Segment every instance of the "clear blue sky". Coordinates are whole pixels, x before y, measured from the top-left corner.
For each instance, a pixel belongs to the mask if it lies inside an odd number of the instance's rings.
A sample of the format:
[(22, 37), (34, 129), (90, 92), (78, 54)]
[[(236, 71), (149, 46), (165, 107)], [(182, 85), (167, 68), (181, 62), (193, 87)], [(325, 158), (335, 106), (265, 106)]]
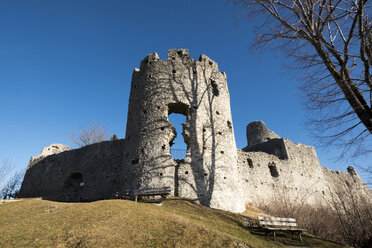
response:
[[(53, 143), (60, 143), (72, 146), (68, 133), (88, 126), (94, 121), (105, 126), (110, 134), (116, 133), (119, 138), (124, 138), (131, 76), (133, 70), (147, 54), (157, 51), (161, 59), (166, 59), (167, 50), (174, 48), (189, 48), (192, 57), (197, 59), (202, 52), (218, 63), (220, 70), (227, 72), (236, 141), (239, 148), (246, 146), (245, 126), (253, 120), (264, 120), (268, 127), (282, 137), (301, 143), (314, 146), (315, 142), (304, 124), (305, 120), (301, 93), (297, 88), (301, 83), (286, 75), (282, 67), (284, 59), (270, 52), (260, 54), (249, 52), (249, 45), (254, 40), (251, 21), (238, 21), (233, 19), (233, 8), (223, 0), (195, 1), (139, 1), (67, 0), (61, 1), (41, 0), (0, 0), (0, 160), (7, 158), (13, 162), (18, 169), (26, 167), (30, 157), (38, 154), (42, 148)], [(345, 170), (349, 161), (332, 161), (337, 154), (335, 148), (327, 151), (317, 149), (321, 164), (335, 170)], [(359, 163), (365, 166), (372, 162), (364, 157)]]

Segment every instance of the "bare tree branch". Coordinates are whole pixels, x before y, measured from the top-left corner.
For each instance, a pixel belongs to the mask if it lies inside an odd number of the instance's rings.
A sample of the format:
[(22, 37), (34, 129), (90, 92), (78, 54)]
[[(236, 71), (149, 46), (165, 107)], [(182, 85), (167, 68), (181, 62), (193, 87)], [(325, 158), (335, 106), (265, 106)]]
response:
[(107, 140), (108, 140), (109, 136), (106, 131), (104, 127), (96, 124), (97, 123), (92, 123), (90, 127), (86, 129), (83, 129), (79, 128), (77, 134), (73, 133), (70, 133), (69, 135), (74, 144), (75, 144), (80, 147), (81, 147), (95, 143), (101, 142)]
[[(257, 38), (254, 47), (264, 49), (269, 46), (278, 49), (292, 59), (294, 65), (292, 68), (301, 71), (304, 84), (305, 94), (308, 98), (307, 107), (313, 113), (308, 123), (316, 132), (316, 137), (327, 145), (331, 143), (344, 144), (346, 151), (359, 142), (371, 141), (372, 127), (372, 85), (371, 78), (372, 56), (372, 22), (368, 21), (372, 3), (367, 0), (229, 0), (235, 4), (236, 11), (241, 13), (240, 16), (263, 17), (267, 20), (256, 32)], [(357, 150), (353, 155), (361, 153)], [(365, 149), (366, 153), (372, 149)]]

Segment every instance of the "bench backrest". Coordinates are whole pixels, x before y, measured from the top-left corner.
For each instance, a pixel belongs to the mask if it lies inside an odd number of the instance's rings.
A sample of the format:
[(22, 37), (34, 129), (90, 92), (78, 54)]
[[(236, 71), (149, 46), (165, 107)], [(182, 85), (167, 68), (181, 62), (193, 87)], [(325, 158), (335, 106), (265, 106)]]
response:
[(148, 194), (157, 194), (170, 193), (171, 191), (170, 187), (160, 187), (156, 188), (141, 188), (133, 191), (134, 196), (135, 195)]
[(258, 218), (260, 226), (267, 227), (289, 227), (287, 228), (297, 227), (296, 219), (294, 218), (273, 217), (268, 217), (260, 216)]

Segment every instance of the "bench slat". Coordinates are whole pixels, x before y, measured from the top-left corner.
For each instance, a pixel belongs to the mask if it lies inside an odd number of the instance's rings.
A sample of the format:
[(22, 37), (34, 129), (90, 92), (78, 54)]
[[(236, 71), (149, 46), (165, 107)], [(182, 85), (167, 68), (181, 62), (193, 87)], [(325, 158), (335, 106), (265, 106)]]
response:
[(259, 220), (274, 221), (281, 221), (292, 222), (296, 222), (296, 219), (295, 218), (291, 218), (275, 217), (269, 217), (259, 216), (258, 218)]
[(296, 231), (294, 232), (301, 231), (306, 231), (306, 229), (298, 228), (292, 228), (294, 229), (290, 228), (292, 229), (285, 228), (281, 228), (269, 227), (265, 227), (263, 228), (269, 230), (284, 231)]
[(136, 195), (153, 194), (163, 194), (170, 193), (171, 191), (170, 187), (163, 187), (161, 188), (144, 188), (138, 189), (133, 191), (133, 194)]
[(260, 221), (260, 224), (263, 225), (281, 226), (289, 226), (293, 227), (297, 226), (297, 223), (289, 222), (281, 222), (265, 221)]
[(166, 195), (171, 193), (169, 192), (147, 192), (145, 193), (139, 193), (134, 195), (139, 196), (145, 196), (160, 195)]

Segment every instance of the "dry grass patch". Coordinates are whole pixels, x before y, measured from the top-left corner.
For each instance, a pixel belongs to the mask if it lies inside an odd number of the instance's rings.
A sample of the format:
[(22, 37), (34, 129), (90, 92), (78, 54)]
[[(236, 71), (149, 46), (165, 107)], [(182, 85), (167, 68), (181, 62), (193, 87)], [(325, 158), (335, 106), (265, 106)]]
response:
[(69, 247), (103, 247), (107, 248), (112, 247), (244, 247), (239, 244), (244, 244), (250, 247), (279, 247), (283, 245), (274, 242), (261, 235), (254, 235), (246, 228), (241, 215), (231, 213), (200, 206), (181, 199), (171, 199), (163, 202), (162, 206), (146, 203), (136, 203), (131, 201), (117, 200), (110, 200), (87, 203), (65, 203), (37, 200), (28, 200), (4, 204), (0, 205), (0, 232), (3, 236), (0, 240), (0, 247), (56, 247), (60, 248)]

